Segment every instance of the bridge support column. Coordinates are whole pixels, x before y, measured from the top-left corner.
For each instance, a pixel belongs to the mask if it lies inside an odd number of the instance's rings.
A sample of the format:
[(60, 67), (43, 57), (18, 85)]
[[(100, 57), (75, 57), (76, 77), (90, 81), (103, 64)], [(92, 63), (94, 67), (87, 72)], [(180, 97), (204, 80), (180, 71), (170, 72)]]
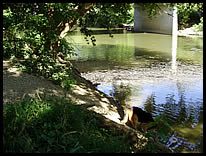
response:
[(176, 20), (177, 16), (177, 15), (176, 11), (171, 10), (170, 11), (168, 7), (162, 6), (161, 9), (163, 10), (160, 15), (157, 15), (150, 19), (147, 14), (148, 14), (147, 12), (142, 10), (142, 9), (139, 5), (135, 3), (134, 6), (134, 32), (149, 32), (167, 34), (172, 34), (173, 30), (177, 28), (177, 26), (174, 27), (173, 22), (173, 20)]

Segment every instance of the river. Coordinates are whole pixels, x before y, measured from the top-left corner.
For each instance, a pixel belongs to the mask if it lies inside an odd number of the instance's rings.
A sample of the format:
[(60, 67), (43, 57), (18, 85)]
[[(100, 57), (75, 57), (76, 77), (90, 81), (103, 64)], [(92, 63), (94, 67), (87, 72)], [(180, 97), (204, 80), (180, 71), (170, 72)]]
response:
[(93, 46), (85, 41), (84, 36), (77, 30), (70, 34), (67, 38), (75, 47), (75, 53), (78, 55), (71, 58), (84, 77), (97, 84), (97, 88), (118, 101), (120, 105), (124, 107), (126, 105), (139, 107), (151, 113), (153, 117), (164, 114), (166, 116), (169, 124), (175, 129), (164, 143), (176, 152), (202, 152), (203, 130), (203, 37), (178, 37), (177, 46), (174, 54), (172, 39), (171, 35), (148, 33), (133, 33), (120, 29), (113, 31), (113, 38), (110, 37), (105, 29), (98, 28), (92, 28), (94, 34), (96, 39), (96, 46)]

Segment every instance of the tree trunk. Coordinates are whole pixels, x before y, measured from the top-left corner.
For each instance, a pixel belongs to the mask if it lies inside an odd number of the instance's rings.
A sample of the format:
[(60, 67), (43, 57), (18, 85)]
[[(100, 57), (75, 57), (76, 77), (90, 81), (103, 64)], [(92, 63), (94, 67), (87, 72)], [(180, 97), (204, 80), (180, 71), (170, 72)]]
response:
[[(75, 18), (69, 19), (65, 21), (60, 22), (56, 29), (56, 30), (59, 31), (59, 35), (60, 34), (58, 38), (58, 36), (57, 35), (55, 43), (53, 44), (51, 48), (54, 55), (55, 55), (55, 59), (56, 59), (61, 63), (66, 63), (63, 59), (59, 58), (57, 49), (59, 45), (60, 40), (59, 42), (59, 37), (61, 38), (64, 38), (66, 35), (73, 27), (76, 23), (79, 18), (84, 16), (89, 9), (91, 9), (94, 4), (95, 3), (83, 3), (79, 5), (77, 9), (73, 9), (77, 12), (78, 12), (78, 16), (73, 17)], [(72, 65), (71, 64), (68, 60), (67, 63), (68, 65)]]

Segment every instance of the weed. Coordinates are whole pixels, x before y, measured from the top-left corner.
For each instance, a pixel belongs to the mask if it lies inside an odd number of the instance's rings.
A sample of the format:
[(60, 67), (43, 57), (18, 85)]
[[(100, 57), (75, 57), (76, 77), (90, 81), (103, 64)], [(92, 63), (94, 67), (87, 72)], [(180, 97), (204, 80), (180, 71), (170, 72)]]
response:
[[(156, 126), (156, 129), (154, 130), (149, 131), (146, 135), (147, 137), (151, 137), (152, 138), (156, 140), (154, 141), (158, 141), (162, 143), (162, 144), (166, 144), (170, 137), (167, 135), (171, 134), (169, 133), (175, 130), (170, 126), (166, 117), (165, 114), (161, 114), (163, 115), (159, 115), (155, 117), (154, 122), (150, 123), (149, 126), (151, 127)], [(153, 146), (148, 147), (152, 150), (150, 151), (154, 151), (158, 149), (154, 147), (156, 146), (151, 145)]]
[(41, 98), (41, 100), (29, 99), (23, 99), (22, 101), (15, 104), (7, 104), (3, 111), (3, 151), (6, 152), (68, 152), (72, 153), (77, 152), (131, 152), (131, 148), (125, 136), (123, 136), (117, 132), (116, 134), (112, 133), (113, 129), (107, 128), (109, 129), (103, 128), (103, 120), (95, 118), (96, 113), (91, 112), (67, 99), (53, 96), (52, 95), (53, 101), (51, 101), (51, 97), (47, 96)]

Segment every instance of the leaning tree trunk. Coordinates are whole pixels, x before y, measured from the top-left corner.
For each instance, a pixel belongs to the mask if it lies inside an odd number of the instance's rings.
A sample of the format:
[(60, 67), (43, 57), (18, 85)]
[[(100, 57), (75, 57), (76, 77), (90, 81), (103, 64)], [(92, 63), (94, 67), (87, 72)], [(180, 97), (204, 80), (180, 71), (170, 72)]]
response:
[(55, 42), (52, 46), (51, 48), (56, 60), (58, 60), (60, 63), (67, 64), (68, 67), (72, 66), (71, 62), (70, 61), (66, 61), (59, 57), (58, 54), (57, 47), (58, 49), (59, 43), (60, 43), (59, 38), (61, 39), (65, 37), (68, 32), (71, 31), (71, 30), (76, 23), (79, 18), (84, 16), (88, 10), (92, 8), (94, 4), (95, 3), (83, 3), (79, 5), (77, 9), (73, 9), (78, 13), (78, 16), (73, 17), (73, 18), (63, 21), (60, 22), (56, 29), (59, 33), (59, 36), (57, 36)]

